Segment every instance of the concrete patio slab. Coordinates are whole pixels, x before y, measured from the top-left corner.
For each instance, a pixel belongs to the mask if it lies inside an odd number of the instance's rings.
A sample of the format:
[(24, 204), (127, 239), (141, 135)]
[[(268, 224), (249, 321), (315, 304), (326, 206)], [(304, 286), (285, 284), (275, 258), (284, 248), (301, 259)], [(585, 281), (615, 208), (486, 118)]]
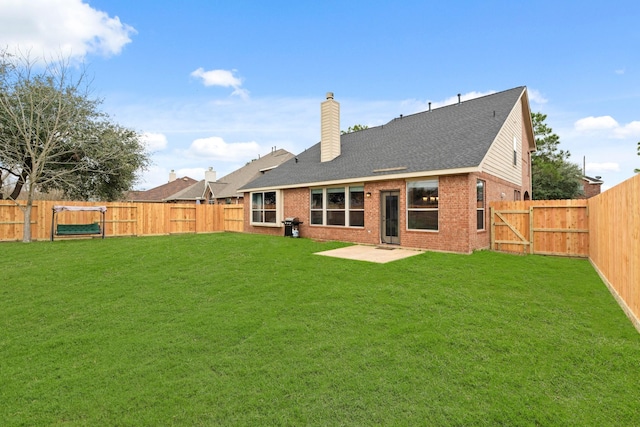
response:
[(397, 247), (383, 247), (359, 245), (355, 245), (342, 248), (315, 253), (318, 255), (371, 262), (380, 263), (385, 263), (421, 254), (423, 252), (418, 250), (404, 249)]

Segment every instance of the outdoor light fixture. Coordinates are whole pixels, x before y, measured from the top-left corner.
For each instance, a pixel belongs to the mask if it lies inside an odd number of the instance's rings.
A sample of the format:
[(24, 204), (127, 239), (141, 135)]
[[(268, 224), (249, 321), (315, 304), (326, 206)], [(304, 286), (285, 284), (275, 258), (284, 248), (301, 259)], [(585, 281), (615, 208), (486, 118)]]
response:
[(370, 198), (371, 196), (371, 192), (367, 192), (366, 195), (367, 198)]

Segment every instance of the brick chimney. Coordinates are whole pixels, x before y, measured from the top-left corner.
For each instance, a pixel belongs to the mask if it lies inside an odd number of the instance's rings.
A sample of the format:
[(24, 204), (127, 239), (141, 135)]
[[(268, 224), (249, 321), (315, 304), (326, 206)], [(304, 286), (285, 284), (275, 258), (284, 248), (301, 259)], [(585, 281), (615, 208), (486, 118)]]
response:
[(326, 96), (326, 101), (322, 102), (321, 107), (321, 162), (325, 162), (333, 160), (341, 154), (340, 137), (340, 107), (338, 102), (333, 99), (333, 92), (328, 92)]
[(216, 171), (212, 168), (214, 167), (209, 167), (207, 171), (205, 171), (205, 182), (209, 183), (210, 182), (215, 182), (216, 180)]

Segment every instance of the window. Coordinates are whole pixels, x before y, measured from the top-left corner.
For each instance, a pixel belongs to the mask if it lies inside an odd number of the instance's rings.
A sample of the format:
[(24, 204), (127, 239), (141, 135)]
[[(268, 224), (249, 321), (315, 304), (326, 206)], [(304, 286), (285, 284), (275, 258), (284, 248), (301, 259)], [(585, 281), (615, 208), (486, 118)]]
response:
[(438, 230), (438, 179), (431, 179), (429, 180), (407, 182), (407, 219), (408, 229), (419, 230)]
[(350, 197), (349, 198), (349, 226), (355, 226), (364, 227), (364, 186), (360, 186), (358, 187), (350, 187), (349, 190)]
[(513, 165), (516, 166), (517, 166), (517, 139), (515, 135), (513, 138)]
[(481, 180), (477, 180), (476, 190), (477, 212), (477, 230), (485, 230), (485, 182)]
[(252, 203), (251, 208), (251, 224), (277, 224), (277, 196), (275, 191), (269, 191), (267, 192), (258, 192), (250, 194)]
[(323, 224), (324, 211), (323, 196), (324, 193), (323, 189), (311, 189), (311, 224), (319, 225)]
[(326, 217), (327, 225), (334, 225), (345, 226), (345, 190), (343, 186), (342, 188), (327, 188), (327, 202)]
[(520, 201), (521, 199), (521, 194), (520, 190), (514, 190), (514, 201)]
[(352, 186), (350, 187), (340, 187), (320, 188), (312, 189), (310, 200), (311, 204), (310, 209), (311, 224), (316, 225), (348, 226), (353, 227), (364, 227), (364, 186)]

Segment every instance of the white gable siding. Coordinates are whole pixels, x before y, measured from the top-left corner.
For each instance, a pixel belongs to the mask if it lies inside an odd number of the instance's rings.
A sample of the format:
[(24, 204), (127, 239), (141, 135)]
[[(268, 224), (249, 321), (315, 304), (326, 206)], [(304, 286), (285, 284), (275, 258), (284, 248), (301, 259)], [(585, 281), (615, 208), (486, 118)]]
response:
[[(522, 98), (520, 98), (511, 111), (502, 128), (486, 155), (481, 164), (481, 170), (518, 185), (523, 185), (522, 169), (523, 149), (523, 117)], [(514, 137), (516, 138), (516, 164), (514, 165), (513, 159)]]

